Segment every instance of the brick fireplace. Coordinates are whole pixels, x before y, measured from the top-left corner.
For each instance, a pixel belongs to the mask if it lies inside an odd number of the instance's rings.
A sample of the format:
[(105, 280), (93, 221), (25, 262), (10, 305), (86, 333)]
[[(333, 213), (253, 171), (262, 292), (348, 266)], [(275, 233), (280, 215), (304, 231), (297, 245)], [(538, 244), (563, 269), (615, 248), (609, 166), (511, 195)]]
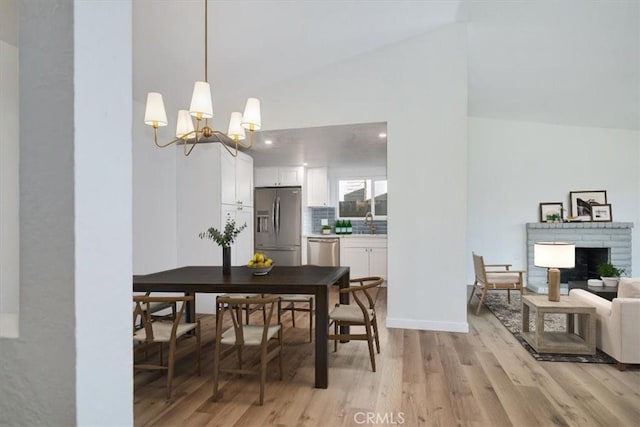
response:
[[(534, 266), (534, 260), (533, 247), (535, 242), (548, 241), (562, 241), (575, 243), (577, 248), (602, 248), (606, 250), (606, 257), (614, 265), (625, 269), (627, 275), (631, 275), (632, 249), (631, 244), (633, 223), (625, 222), (576, 222), (572, 223), (526, 223), (527, 241), (527, 287), (542, 294), (547, 292), (546, 282), (547, 282), (546, 269)], [(564, 286), (566, 294), (566, 283)]]

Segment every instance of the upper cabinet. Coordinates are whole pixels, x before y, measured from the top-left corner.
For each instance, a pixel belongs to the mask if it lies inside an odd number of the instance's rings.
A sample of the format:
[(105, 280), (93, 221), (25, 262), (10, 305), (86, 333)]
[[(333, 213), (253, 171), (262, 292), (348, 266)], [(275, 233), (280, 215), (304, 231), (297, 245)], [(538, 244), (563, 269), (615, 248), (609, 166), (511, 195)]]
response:
[(304, 167), (258, 167), (254, 169), (255, 187), (289, 186), (303, 186)]
[(328, 202), (328, 191), (327, 168), (323, 167), (318, 168), (308, 168), (306, 174), (307, 186), (306, 184), (307, 206), (316, 206), (320, 207), (327, 206)]
[(225, 149), (221, 147), (220, 154), (220, 159), (221, 199), (221, 203), (230, 205), (235, 204), (249, 207), (253, 205), (253, 159), (249, 156), (239, 151), (237, 157), (231, 156)]

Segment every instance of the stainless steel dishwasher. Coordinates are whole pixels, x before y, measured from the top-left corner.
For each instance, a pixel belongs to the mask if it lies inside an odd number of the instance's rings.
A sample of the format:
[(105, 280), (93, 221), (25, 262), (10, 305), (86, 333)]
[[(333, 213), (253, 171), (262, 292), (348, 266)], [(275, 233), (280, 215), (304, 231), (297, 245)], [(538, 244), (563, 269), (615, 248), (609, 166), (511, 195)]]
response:
[(339, 238), (314, 238), (308, 238), (307, 247), (307, 263), (309, 264), (321, 266), (340, 266), (340, 242)]

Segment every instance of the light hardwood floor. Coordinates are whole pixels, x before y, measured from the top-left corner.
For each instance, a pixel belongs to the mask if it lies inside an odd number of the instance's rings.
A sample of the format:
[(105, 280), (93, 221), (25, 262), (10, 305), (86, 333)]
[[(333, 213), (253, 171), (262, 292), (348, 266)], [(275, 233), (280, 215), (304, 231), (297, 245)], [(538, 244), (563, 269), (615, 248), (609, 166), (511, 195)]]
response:
[(610, 365), (535, 361), (497, 319), (484, 308), (478, 317), (470, 308), (468, 315), (470, 330), (469, 334), (419, 331), (385, 328), (386, 295), (382, 292), (377, 306), (381, 321), (381, 352), (376, 359), (378, 373), (371, 370), (366, 342), (353, 342), (339, 345), (337, 353), (330, 352), (329, 390), (314, 389), (313, 344), (307, 342), (308, 331), (303, 320), (292, 330), (289, 315), (285, 318), (284, 379), (278, 382), (277, 363), (273, 363), (266, 385), (264, 406), (258, 406), (258, 378), (222, 376), (222, 398), (217, 402), (211, 402), (214, 316), (203, 316), (203, 374), (199, 377), (193, 374), (192, 359), (183, 359), (177, 367), (173, 402), (165, 402), (165, 378), (156, 373), (135, 374), (134, 414), (136, 426), (260, 426), (264, 425), (287, 426), (425, 425), (436, 426), (637, 426), (640, 422), (640, 370), (621, 371)]

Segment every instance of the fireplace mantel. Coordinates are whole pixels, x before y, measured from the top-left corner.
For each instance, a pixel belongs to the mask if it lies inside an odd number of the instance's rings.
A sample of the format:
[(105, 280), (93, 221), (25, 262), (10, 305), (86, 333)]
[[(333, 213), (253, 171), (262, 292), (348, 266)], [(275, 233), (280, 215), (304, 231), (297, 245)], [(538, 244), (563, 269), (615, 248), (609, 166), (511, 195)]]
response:
[(631, 275), (632, 247), (631, 248), (633, 223), (629, 222), (571, 222), (567, 223), (526, 223), (527, 243), (527, 279), (528, 287), (534, 288), (539, 292), (546, 292), (546, 269), (534, 266), (533, 251), (534, 243), (542, 241), (559, 241), (574, 242), (576, 247), (591, 248), (608, 248), (610, 261), (618, 267), (624, 268), (628, 275)]

